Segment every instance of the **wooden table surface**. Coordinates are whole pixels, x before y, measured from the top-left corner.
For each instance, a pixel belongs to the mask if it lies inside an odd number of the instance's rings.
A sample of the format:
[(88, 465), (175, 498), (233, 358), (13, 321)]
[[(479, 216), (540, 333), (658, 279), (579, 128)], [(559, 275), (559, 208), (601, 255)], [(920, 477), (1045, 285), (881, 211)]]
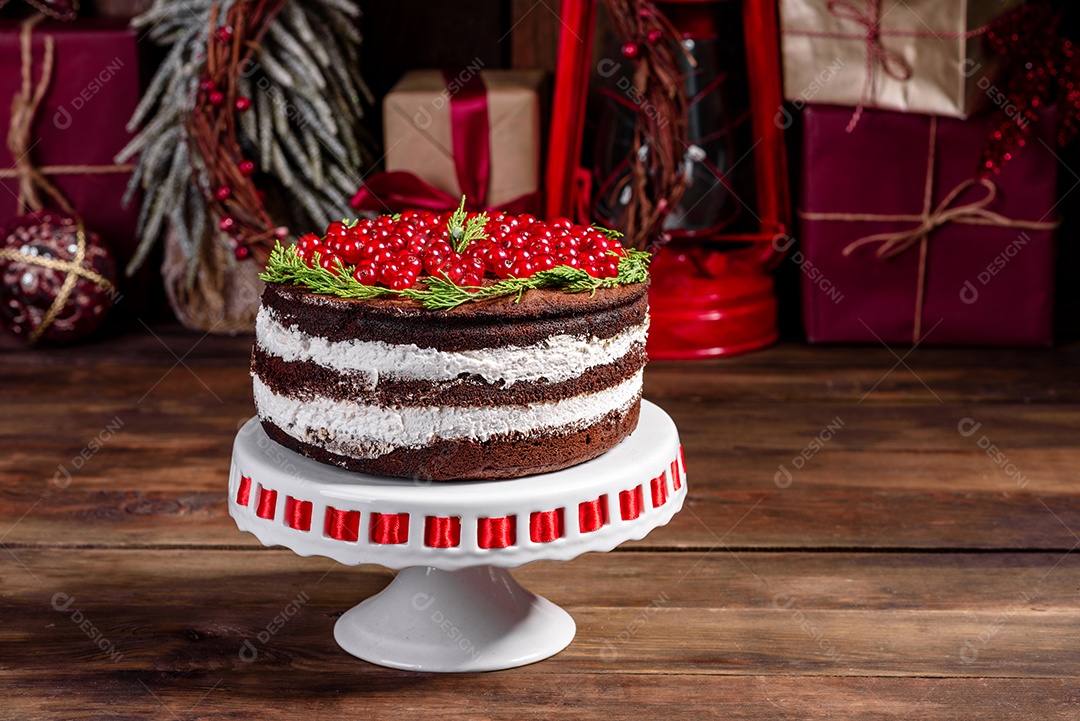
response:
[(529, 667), (480, 675), (413, 674), (373, 666), (342, 653), (331, 638), (336, 616), (389, 583), (391, 572), (376, 566), (349, 567), (260, 546), (228, 517), (225, 491), (233, 433), (253, 412), (247, 362), (250, 339), (205, 337), (163, 326), (65, 351), (0, 351), (0, 546), (0, 718), (321, 719), (368, 718), (767, 719), (1048, 719), (1080, 717), (1080, 555), (1069, 553), (1080, 544), (1080, 345), (1045, 351), (808, 348), (790, 343), (742, 358), (695, 364), (650, 364), (645, 395), (673, 415), (685, 444), (690, 493), (683, 512), (642, 541), (566, 563), (537, 562), (514, 572), (523, 584), (566, 608), (579, 624), (575, 641), (560, 655)]

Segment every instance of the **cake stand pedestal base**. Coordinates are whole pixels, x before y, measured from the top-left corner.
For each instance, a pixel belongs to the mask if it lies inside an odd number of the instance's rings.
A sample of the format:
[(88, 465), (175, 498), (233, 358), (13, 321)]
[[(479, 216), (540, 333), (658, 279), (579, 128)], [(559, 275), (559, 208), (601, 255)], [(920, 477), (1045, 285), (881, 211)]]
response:
[(471, 672), (507, 669), (539, 661), (562, 651), (574, 637), (576, 626), (571, 616), (557, 605), (521, 587), (507, 570), (484, 565), (449, 572), (429, 567), (404, 568), (387, 588), (343, 614), (334, 627), (334, 638), (341, 648), (354, 656), (373, 663), (394, 668), (438, 672)]

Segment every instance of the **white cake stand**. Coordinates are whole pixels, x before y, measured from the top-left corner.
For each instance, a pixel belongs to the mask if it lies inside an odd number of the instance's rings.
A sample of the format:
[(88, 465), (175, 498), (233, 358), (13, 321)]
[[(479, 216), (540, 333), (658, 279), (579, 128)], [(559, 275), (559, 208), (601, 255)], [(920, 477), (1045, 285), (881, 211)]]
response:
[(343, 614), (335, 625), (334, 638), (344, 650), (362, 659), (393, 668), (440, 672), (485, 671), (516, 667), (547, 658), (568, 646), (576, 631), (573, 619), (563, 609), (521, 587), (506, 570), (537, 560), (566, 561), (588, 551), (604, 552), (667, 523), (682, 506), (686, 493), (685, 470), (676, 426), (663, 410), (643, 400), (639, 425), (631, 436), (599, 458), (562, 471), (504, 481), (431, 482), (375, 477), (346, 471), (312, 461), (270, 440), (254, 417), (241, 428), (234, 443), (229, 492), (230, 513), (241, 530), (253, 533), (264, 545), (282, 545), (303, 556), (322, 555), (348, 565), (375, 563), (401, 571), (387, 588)]

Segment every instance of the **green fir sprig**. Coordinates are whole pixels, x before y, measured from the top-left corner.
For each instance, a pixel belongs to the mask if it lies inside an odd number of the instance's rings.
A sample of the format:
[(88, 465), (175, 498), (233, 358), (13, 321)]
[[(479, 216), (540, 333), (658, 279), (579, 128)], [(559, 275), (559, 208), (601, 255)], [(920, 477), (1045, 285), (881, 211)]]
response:
[(489, 218), (485, 211), (469, 218), (465, 208), (466, 196), (462, 196), (461, 204), (448, 220), (447, 227), (449, 231), (453, 249), (458, 253), (462, 253), (471, 242), (487, 238), (485, 228)]
[(625, 249), (619, 260), (617, 277), (597, 278), (583, 270), (564, 265), (539, 272), (528, 278), (507, 278), (486, 286), (458, 286), (445, 278), (429, 277), (421, 278), (413, 288), (401, 290), (361, 284), (352, 277), (352, 268), (337, 261), (337, 274), (320, 267), (316, 253), (311, 266), (297, 255), (295, 247), (277, 244), (271, 253), (265, 271), (259, 276), (263, 281), (301, 286), (315, 293), (364, 300), (390, 296), (408, 298), (431, 310), (449, 310), (465, 303), (514, 296), (517, 303), (526, 290), (543, 288), (558, 289), (572, 293), (595, 292), (602, 289), (643, 282), (648, 278), (649, 253), (634, 249)]

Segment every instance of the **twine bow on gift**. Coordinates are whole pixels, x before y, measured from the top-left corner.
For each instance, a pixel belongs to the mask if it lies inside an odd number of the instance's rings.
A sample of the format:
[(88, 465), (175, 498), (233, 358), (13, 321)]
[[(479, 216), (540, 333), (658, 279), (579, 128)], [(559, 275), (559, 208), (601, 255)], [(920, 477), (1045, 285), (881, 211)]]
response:
[(836, 32), (782, 28), (781, 34), (819, 38), (862, 41), (864, 49), (866, 70), (862, 94), (845, 131), (852, 132), (858, 123), (865, 107), (875, 105), (877, 69), (898, 82), (905, 82), (911, 79), (914, 71), (901, 54), (887, 49), (882, 42), (884, 37), (935, 38), (939, 40), (968, 39), (984, 34), (997, 22), (963, 32), (949, 31), (884, 29), (880, 26), (884, 16), (881, 11), (881, 0), (866, 0), (864, 10), (860, 10), (854, 3), (847, 0), (828, 0), (825, 7), (829, 14), (839, 19), (861, 26), (862, 32)]
[(0, 170), (0, 178), (16, 177), (18, 181), (18, 216), (43, 210), (42, 194), (47, 195), (56, 206), (76, 220), (76, 250), (71, 260), (62, 260), (41, 255), (28, 255), (15, 248), (0, 248), (0, 259), (17, 261), (66, 273), (63, 284), (40, 323), (28, 338), (29, 343), (34, 344), (54, 321), (66, 305), (79, 277), (86, 278), (115, 296), (117, 290), (110, 281), (92, 269), (83, 266), (87, 251), (87, 239), (82, 220), (64, 195), (46, 176), (53, 173), (84, 174), (111, 172), (130, 172), (134, 166), (98, 166), (80, 165), (35, 167), (31, 155), (31, 138), (34, 119), (51, 82), (55, 56), (55, 39), (45, 35), (41, 72), (37, 85), (33, 83), (32, 31), (35, 25), (42, 20), (42, 16), (36, 16), (24, 22), (20, 35), (21, 65), (21, 86), (12, 101), (7, 145), (16, 163), (13, 168)]
[[(872, 234), (856, 239), (843, 248), (842, 255), (848, 257), (861, 247), (877, 243), (881, 244), (874, 254), (877, 259), (886, 261), (901, 255), (916, 245), (920, 248), (916, 285), (912, 343), (917, 345), (921, 340), (922, 319), (925, 296), (929, 241), (936, 229), (953, 223), (1036, 230), (1048, 230), (1058, 227), (1059, 221), (1036, 221), (1015, 219), (987, 209), (997, 196), (997, 186), (987, 178), (964, 180), (943, 197), (937, 205), (933, 205), (933, 180), (936, 149), (937, 119), (931, 115), (929, 125), (929, 139), (922, 212), (918, 214), (864, 214), (858, 213), (800, 212), (800, 217), (807, 220), (834, 220), (852, 222), (915, 222), (915, 226), (910, 229)], [(977, 186), (986, 190), (982, 197), (969, 203), (953, 205), (964, 191)]]
[(880, 0), (866, 0), (866, 11), (861, 11), (852, 3), (845, 0), (829, 0), (827, 6), (828, 12), (838, 18), (855, 22), (864, 28), (863, 40), (865, 49), (866, 77), (862, 96), (847, 129), (849, 133), (859, 121), (865, 105), (872, 102), (875, 85), (875, 76), (878, 66), (888, 76), (900, 82), (905, 82), (911, 78), (912, 70), (906, 61), (897, 53), (887, 50), (882, 43), (882, 33), (880, 25)]

